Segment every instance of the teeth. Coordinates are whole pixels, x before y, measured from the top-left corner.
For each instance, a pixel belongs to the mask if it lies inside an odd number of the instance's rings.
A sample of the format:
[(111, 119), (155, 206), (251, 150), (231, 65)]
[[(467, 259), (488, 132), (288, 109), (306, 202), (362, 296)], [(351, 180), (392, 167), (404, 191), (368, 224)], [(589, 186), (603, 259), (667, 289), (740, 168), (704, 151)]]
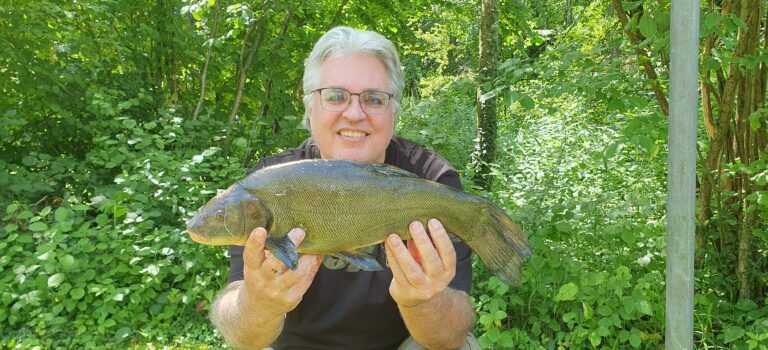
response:
[(344, 130), (339, 132), (340, 135), (348, 137), (362, 137), (366, 136), (366, 133), (362, 132), (357, 132)]

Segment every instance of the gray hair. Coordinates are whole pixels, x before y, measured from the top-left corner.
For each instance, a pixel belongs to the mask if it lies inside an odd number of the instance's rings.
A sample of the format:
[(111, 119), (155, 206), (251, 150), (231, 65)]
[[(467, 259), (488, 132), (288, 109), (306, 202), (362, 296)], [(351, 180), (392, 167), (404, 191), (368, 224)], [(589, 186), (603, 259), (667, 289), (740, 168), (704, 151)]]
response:
[(321, 65), (327, 59), (346, 55), (363, 54), (374, 56), (383, 63), (390, 77), (389, 85), (394, 98), (391, 100), (395, 121), (401, 109), (400, 102), (404, 85), (403, 73), (397, 50), (393, 43), (380, 34), (372, 31), (359, 30), (344, 26), (339, 26), (328, 31), (318, 40), (306, 61), (303, 80), (303, 88), (304, 94), (303, 101), (305, 108), (303, 124), (306, 128), (310, 129), (307, 107), (313, 103), (314, 96), (313, 91), (319, 88)]

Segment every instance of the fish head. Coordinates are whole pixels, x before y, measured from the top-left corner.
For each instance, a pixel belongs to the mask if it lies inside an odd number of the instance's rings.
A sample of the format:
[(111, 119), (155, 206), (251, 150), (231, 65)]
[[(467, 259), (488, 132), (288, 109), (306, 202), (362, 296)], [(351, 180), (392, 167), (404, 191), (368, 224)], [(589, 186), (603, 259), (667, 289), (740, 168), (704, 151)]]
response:
[(187, 231), (190, 237), (196, 242), (208, 245), (244, 245), (252, 230), (257, 227), (263, 227), (268, 229), (271, 221), (271, 213), (259, 198), (238, 184), (236, 184), (210, 200), (198, 210), (197, 214), (187, 222)]

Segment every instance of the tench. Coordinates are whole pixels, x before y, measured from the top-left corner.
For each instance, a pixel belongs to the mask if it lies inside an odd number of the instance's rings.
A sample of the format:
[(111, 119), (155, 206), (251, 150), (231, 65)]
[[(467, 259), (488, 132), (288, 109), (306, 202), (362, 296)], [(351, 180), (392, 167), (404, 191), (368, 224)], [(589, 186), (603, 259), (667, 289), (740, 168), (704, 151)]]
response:
[[(296, 268), (298, 253), (331, 255), (344, 259), (366, 271), (382, 269), (372, 256), (355, 250), (382, 242), (390, 233), (396, 233), (404, 239), (410, 239), (408, 225), (413, 221), (425, 222), (432, 217), (438, 219), (446, 229), (465, 242), (496, 275), (507, 284), (517, 285), (520, 281), (520, 264), (532, 254), (525, 233), (502, 210), (484, 198), (462, 192), (452, 187), (424, 179), (394, 166), (342, 160), (302, 160), (263, 168), (250, 174), (210, 200), (187, 224), (188, 233), (194, 241), (208, 245), (244, 245), (251, 231), (257, 227), (264, 227), (269, 234), (266, 244), (268, 250), (292, 269)], [(305, 229), (305, 238), (296, 248), (286, 234), (294, 227)]]

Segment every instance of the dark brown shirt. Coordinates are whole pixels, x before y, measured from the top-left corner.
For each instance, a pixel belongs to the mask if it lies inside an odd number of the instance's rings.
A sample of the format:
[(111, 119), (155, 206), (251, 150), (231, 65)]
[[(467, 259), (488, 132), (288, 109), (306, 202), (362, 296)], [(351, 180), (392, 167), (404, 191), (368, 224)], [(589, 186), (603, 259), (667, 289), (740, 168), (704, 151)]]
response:
[[(388, 268), (375, 272), (359, 271), (355, 267), (333, 257), (325, 257), (321, 267), (299, 305), (287, 315), (281, 335), (273, 346), (276, 350), (289, 349), (395, 349), (409, 335), (400, 315), (396, 304), (389, 293), (392, 274)], [(396, 166), (424, 178), (457, 188), (462, 189), (458, 174), (445, 159), (416, 143), (394, 136), (386, 151), (385, 163)], [(262, 159), (246, 173), (250, 173), (264, 167), (304, 159), (320, 159), (320, 154), (314, 140), (310, 138), (296, 148)], [(470, 293), (472, 279), (471, 252), (464, 242), (454, 243), (457, 257), (456, 275), (449, 287)], [(243, 246), (230, 246), (231, 257), (229, 282), (243, 280)], [(367, 248), (367, 252), (373, 254), (382, 266), (387, 266), (382, 244)]]

